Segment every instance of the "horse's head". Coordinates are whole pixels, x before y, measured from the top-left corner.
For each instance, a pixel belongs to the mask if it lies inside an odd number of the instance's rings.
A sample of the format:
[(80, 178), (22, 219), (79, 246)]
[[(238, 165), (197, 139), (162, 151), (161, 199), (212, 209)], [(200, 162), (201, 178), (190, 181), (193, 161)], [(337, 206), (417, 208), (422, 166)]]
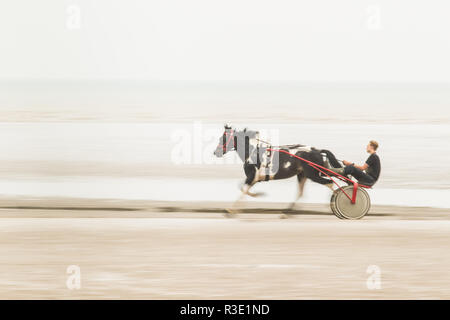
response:
[(225, 125), (225, 130), (223, 134), (219, 139), (219, 143), (214, 152), (214, 156), (221, 157), (230, 151), (237, 151), (239, 157), (244, 161), (246, 161), (252, 152), (257, 146), (257, 141), (259, 136), (259, 132), (255, 131), (247, 130), (247, 128), (240, 130), (233, 129), (231, 126)]
[(224, 129), (225, 129), (223, 135), (219, 138), (219, 142), (213, 154), (217, 157), (221, 157), (227, 153), (228, 151), (232, 151), (236, 150), (236, 130), (225, 124)]

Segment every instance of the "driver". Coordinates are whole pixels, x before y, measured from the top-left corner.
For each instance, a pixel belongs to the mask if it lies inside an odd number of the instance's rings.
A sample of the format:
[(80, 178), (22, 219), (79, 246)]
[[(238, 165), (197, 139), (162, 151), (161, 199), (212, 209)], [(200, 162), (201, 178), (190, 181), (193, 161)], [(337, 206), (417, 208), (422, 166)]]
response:
[(373, 186), (375, 184), (379, 177), (381, 169), (380, 159), (376, 152), (379, 145), (377, 141), (371, 140), (367, 146), (366, 145), (366, 150), (370, 155), (364, 164), (360, 166), (345, 160), (342, 163), (346, 166), (343, 168), (330, 168), (330, 170), (336, 173), (346, 176), (350, 174), (357, 179), (359, 183), (369, 186)]

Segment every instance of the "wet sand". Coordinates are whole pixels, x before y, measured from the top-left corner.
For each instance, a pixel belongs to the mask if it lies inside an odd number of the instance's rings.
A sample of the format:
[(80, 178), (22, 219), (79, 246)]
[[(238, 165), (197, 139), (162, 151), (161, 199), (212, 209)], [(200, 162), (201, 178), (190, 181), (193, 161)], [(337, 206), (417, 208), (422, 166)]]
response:
[[(373, 207), (368, 216), (358, 221), (342, 221), (333, 216), (326, 205), (300, 204), (288, 219), (279, 219), (284, 203), (248, 203), (244, 212), (231, 219), (223, 217), (225, 203), (200, 203), (59, 199), (11, 199), (2, 199), (0, 213), (1, 236), (0, 251), (0, 299), (67, 299), (71, 298), (170, 299), (339, 299), (450, 298), (450, 255), (447, 250), (450, 240), (450, 209), (390, 207)], [(81, 288), (69, 290), (66, 285), (68, 265), (78, 265), (81, 271)], [(369, 290), (366, 283), (369, 276), (366, 269), (372, 265), (379, 266), (381, 273), (381, 289)]]

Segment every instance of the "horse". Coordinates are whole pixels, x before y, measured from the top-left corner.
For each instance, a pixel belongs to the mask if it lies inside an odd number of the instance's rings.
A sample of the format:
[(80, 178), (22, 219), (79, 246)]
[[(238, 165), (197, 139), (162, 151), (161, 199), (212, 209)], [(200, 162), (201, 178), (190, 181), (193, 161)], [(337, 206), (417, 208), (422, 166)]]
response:
[[(236, 212), (235, 209), (244, 196), (247, 195), (254, 197), (261, 195), (250, 191), (250, 190), (256, 183), (264, 181), (285, 179), (296, 176), (298, 183), (298, 191), (296, 199), (289, 206), (286, 212), (291, 211), (294, 207), (297, 201), (302, 197), (305, 181), (309, 179), (317, 183), (324, 185), (333, 190), (333, 183), (330, 179), (323, 177), (320, 173), (307, 163), (286, 153), (273, 150), (270, 144), (259, 139), (259, 132), (245, 129), (239, 131), (225, 124), (224, 131), (214, 152), (215, 156), (220, 158), (230, 151), (236, 151), (239, 157), (244, 162), (243, 167), (246, 178), (242, 187), (240, 197), (236, 200), (231, 208), (227, 210), (229, 214)], [(338, 168), (343, 167), (333, 154), (328, 150), (320, 150), (313, 147), (300, 144), (275, 146), (277, 150), (283, 150), (288, 153), (293, 154), (322, 166)]]

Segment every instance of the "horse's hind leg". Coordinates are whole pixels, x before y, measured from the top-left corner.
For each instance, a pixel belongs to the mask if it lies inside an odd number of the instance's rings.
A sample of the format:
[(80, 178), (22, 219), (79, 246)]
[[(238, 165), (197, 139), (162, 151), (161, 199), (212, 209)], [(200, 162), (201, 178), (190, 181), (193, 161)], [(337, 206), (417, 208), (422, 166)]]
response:
[(298, 191), (296, 199), (293, 201), (289, 207), (289, 208), (291, 211), (294, 207), (296, 203), (303, 195), (304, 186), (307, 179), (304, 175), (303, 172), (297, 175), (298, 185)]
[(304, 174), (303, 172), (302, 172), (297, 175), (298, 185), (298, 191), (296, 199), (290, 204), (281, 217), (282, 218), (288, 218), (289, 216), (289, 212), (293, 210), (297, 201), (303, 196), (303, 192), (305, 183), (307, 179)]

